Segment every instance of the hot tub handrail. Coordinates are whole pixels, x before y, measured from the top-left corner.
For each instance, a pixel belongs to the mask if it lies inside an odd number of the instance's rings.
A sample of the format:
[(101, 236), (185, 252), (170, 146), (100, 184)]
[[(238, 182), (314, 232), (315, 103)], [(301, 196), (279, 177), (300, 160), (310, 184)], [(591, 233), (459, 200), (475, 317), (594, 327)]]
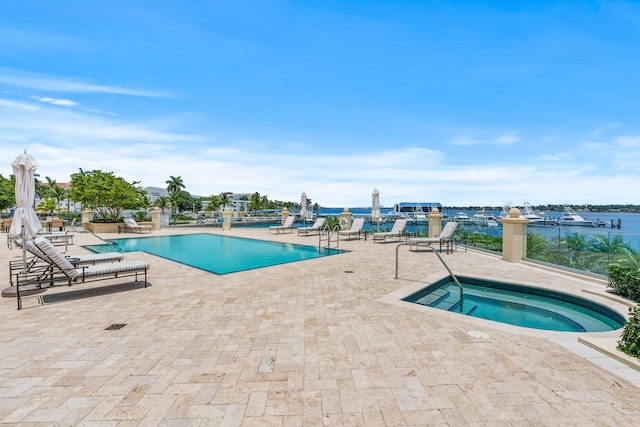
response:
[[(460, 312), (463, 312), (463, 296), (464, 294), (462, 285), (449, 267), (446, 263), (443, 258), (438, 252), (438, 251), (429, 244), (420, 244), (419, 246), (423, 247), (427, 247), (433, 251), (438, 257), (441, 262), (448, 272), (450, 276), (459, 288), (460, 292)], [(396, 258), (395, 279), (398, 279), (399, 251), (400, 246), (413, 246), (408, 243), (399, 243), (396, 248)]]

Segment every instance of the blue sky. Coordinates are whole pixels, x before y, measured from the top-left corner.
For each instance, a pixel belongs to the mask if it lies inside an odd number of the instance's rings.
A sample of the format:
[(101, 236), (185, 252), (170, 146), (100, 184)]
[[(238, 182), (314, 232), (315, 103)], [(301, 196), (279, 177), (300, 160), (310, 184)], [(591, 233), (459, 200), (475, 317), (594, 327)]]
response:
[(21, 1), (2, 1), (0, 34), (0, 171), (6, 178), (11, 172), (10, 162), (25, 149), (39, 162), (39, 173), (65, 183), (79, 168), (109, 171), (145, 186), (163, 186), (170, 175), (181, 176), (191, 194), (205, 196), (222, 192), (260, 192), (272, 199), (298, 201), (303, 190), (315, 202), (325, 206), (370, 206), (372, 189), (378, 188), (383, 206), (403, 201), (432, 201), (450, 205), (494, 205), (532, 203), (639, 203), (640, 131), (640, 2), (543, 1), (531, 2), (475, 1), (139, 1)]

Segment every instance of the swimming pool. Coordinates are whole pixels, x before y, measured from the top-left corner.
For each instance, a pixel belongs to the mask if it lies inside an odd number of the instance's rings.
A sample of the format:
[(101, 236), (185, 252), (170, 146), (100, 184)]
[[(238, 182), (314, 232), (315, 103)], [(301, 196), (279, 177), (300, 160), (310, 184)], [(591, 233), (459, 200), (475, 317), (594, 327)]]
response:
[(409, 302), (480, 318), (523, 327), (546, 330), (573, 332), (599, 332), (615, 330), (623, 327), (626, 320), (623, 316), (611, 309), (586, 299), (555, 291), (539, 288), (467, 277), (458, 277), (464, 291), (462, 312), (460, 312), (460, 294), (458, 286), (447, 277), (403, 299)]
[(315, 258), (339, 254), (347, 251), (336, 249), (318, 249), (318, 247), (276, 242), (213, 234), (202, 233), (180, 235), (114, 239), (109, 241), (113, 244), (90, 245), (85, 247), (95, 252), (129, 252), (142, 251), (216, 274), (224, 274)]

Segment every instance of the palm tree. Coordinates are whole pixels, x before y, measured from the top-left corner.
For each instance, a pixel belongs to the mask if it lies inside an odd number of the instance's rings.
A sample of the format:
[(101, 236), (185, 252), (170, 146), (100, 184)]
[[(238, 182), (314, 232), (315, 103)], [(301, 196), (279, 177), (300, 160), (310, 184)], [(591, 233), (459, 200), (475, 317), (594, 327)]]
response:
[(35, 210), (37, 210), (44, 213), (48, 212), (52, 214), (53, 216), (54, 211), (58, 209), (58, 206), (55, 199), (51, 198), (47, 198), (39, 203)]
[(168, 198), (170, 202), (171, 207), (175, 209), (173, 211), (177, 213), (177, 209), (180, 202), (181, 196), (181, 191), (174, 191), (170, 193)]
[(169, 197), (161, 196), (154, 202), (154, 205), (162, 210), (162, 213), (164, 213), (164, 209), (171, 206)]
[(260, 209), (260, 193), (256, 192), (251, 195), (251, 203), (249, 203), (249, 210), (256, 211)]
[(211, 196), (206, 198), (209, 202), (207, 205), (206, 210), (209, 212), (215, 212), (219, 209), (221, 204), (219, 196), (215, 195), (211, 195)]
[(48, 188), (46, 192), (49, 197), (53, 198), (56, 202), (58, 207), (60, 206), (60, 202), (66, 198), (67, 191), (63, 188), (59, 186), (56, 181), (47, 176), (46, 178), (48, 186)]
[(148, 193), (141, 193), (140, 196), (140, 204), (143, 206), (144, 210), (144, 216), (146, 217), (148, 212), (148, 208), (152, 207), (154, 205), (153, 204), (147, 194)]
[(222, 205), (223, 209), (229, 204), (231, 203), (231, 199), (227, 193), (225, 192), (223, 192), (218, 196), (220, 200), (220, 204)]
[(184, 183), (181, 176), (173, 176), (173, 175), (169, 177), (169, 179), (164, 183), (167, 184), (167, 190), (169, 193), (173, 193), (182, 191), (183, 188), (185, 188)]

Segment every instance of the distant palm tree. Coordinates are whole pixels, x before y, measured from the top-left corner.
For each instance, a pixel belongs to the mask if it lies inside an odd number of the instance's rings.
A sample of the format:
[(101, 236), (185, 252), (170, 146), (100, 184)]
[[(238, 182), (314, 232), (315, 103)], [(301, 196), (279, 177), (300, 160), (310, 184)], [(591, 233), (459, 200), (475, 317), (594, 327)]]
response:
[(219, 195), (220, 203), (222, 205), (223, 209), (229, 204), (231, 203), (231, 199), (227, 193), (224, 192)]
[(179, 175), (178, 177), (170, 176), (169, 180), (166, 181), (167, 186), (167, 190), (169, 193), (180, 192), (185, 186), (183, 181), (181, 177)]
[(48, 212), (52, 214), (58, 209), (58, 204), (57, 204), (55, 199), (51, 198), (49, 198), (40, 202), (36, 208), (36, 210), (37, 210), (44, 213)]
[(154, 203), (154, 205), (162, 210), (162, 213), (164, 213), (164, 209), (168, 207), (170, 207), (171, 203), (169, 198), (164, 196), (160, 196)]
[(47, 193), (48, 197), (53, 198), (56, 202), (59, 209), (60, 202), (66, 198), (67, 191), (63, 188), (59, 186), (56, 181), (47, 176), (46, 178), (48, 186), (46, 193)]
[(149, 208), (153, 206), (153, 204), (150, 199), (146, 193), (142, 193), (140, 196), (140, 204), (143, 206), (144, 210), (145, 218), (146, 216)]
[(250, 210), (259, 210), (261, 207), (261, 198), (260, 193), (256, 192), (251, 195), (250, 206)]
[(181, 191), (177, 190), (179, 191), (174, 191), (170, 193), (169, 197), (170, 203), (175, 212), (177, 212), (177, 208), (180, 202), (181, 198)]
[(207, 205), (206, 210), (209, 212), (215, 212), (219, 209), (221, 204), (219, 195), (210, 195), (212, 196), (206, 198), (209, 202)]

